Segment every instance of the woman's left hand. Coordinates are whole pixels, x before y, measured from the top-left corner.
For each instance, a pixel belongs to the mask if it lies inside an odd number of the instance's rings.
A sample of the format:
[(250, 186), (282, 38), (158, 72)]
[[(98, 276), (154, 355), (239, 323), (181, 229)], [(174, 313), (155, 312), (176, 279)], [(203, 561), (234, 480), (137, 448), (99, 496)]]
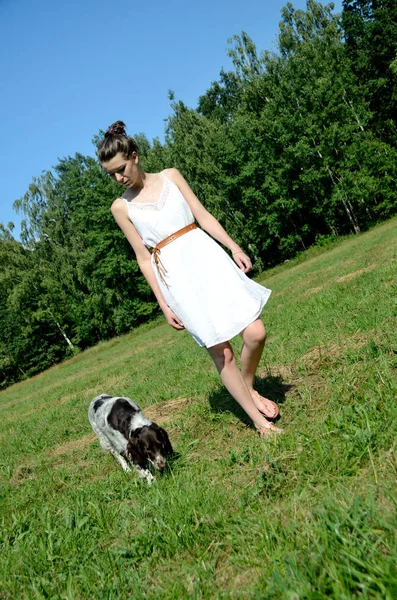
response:
[(233, 258), (239, 267), (244, 273), (249, 272), (252, 268), (252, 264), (248, 256), (242, 251), (238, 251), (233, 254)]

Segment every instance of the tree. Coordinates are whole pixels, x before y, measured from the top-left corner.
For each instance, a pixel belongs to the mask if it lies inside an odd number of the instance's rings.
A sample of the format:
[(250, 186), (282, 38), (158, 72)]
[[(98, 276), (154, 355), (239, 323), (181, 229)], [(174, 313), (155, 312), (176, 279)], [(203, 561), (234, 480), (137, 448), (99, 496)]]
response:
[(343, 0), (343, 7), (342, 20), (346, 44), (347, 55), (351, 63), (351, 67), (358, 79), (361, 89), (369, 103), (372, 116), (370, 123), (376, 133), (385, 141), (391, 142), (395, 145), (397, 141), (397, 117), (396, 72), (393, 65), (397, 57), (397, 3), (393, 0)]

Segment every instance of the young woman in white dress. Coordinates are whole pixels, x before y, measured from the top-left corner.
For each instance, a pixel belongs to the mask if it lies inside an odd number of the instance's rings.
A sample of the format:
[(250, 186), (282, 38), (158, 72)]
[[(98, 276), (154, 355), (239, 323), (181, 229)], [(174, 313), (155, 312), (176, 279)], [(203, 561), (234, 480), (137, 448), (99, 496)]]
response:
[[(244, 275), (252, 268), (250, 260), (241, 248), (233, 241), (220, 224), (202, 205), (178, 170), (171, 168), (159, 173), (145, 173), (139, 164), (136, 141), (126, 134), (124, 122), (116, 121), (108, 130), (98, 148), (98, 157), (104, 168), (125, 190), (124, 194), (113, 202), (111, 209), (113, 216), (134, 250), (139, 267), (149, 284), (169, 324), (177, 330), (186, 329), (200, 346), (205, 346), (214, 362), (225, 387), (252, 420), (261, 436), (271, 432), (282, 432), (268, 419), (278, 416), (278, 406), (270, 400), (262, 397), (254, 389), (254, 378), (264, 347), (266, 332), (259, 316), (271, 292)], [(243, 340), (240, 371), (237, 365), (229, 339), (240, 333)], [(233, 261), (228, 255), (212, 237), (231, 250)], [(195, 219), (201, 227), (196, 228)]]

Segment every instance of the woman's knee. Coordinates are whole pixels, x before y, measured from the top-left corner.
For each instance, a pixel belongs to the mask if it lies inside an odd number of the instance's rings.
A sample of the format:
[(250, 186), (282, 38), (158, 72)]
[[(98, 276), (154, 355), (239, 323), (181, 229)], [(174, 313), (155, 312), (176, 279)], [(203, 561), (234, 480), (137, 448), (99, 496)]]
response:
[(263, 323), (260, 319), (258, 319), (252, 323), (247, 327), (245, 329), (242, 333), (243, 340), (247, 344), (256, 344), (263, 343), (266, 339), (266, 331), (265, 327)]

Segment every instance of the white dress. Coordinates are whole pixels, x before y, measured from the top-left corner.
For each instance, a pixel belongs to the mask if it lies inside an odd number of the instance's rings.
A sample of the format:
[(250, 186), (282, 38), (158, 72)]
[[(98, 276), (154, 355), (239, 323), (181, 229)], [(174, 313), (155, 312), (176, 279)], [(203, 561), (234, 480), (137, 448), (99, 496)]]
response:
[[(162, 248), (159, 256), (166, 271), (165, 277), (168, 287), (164, 284), (159, 275), (152, 255), (152, 266), (162, 292), (167, 304), (180, 320), (199, 346), (210, 347), (229, 340), (239, 333), (259, 316), (270, 295), (271, 291), (248, 278), (222, 248), (202, 230), (198, 228), (190, 231)], [(162, 240), (182, 228), (194, 222), (193, 214), (178, 187), (162, 173), (163, 187), (158, 201), (154, 203), (141, 203), (128, 199), (128, 191), (122, 196), (127, 204), (129, 218), (137, 230), (146, 246), (153, 247)]]

